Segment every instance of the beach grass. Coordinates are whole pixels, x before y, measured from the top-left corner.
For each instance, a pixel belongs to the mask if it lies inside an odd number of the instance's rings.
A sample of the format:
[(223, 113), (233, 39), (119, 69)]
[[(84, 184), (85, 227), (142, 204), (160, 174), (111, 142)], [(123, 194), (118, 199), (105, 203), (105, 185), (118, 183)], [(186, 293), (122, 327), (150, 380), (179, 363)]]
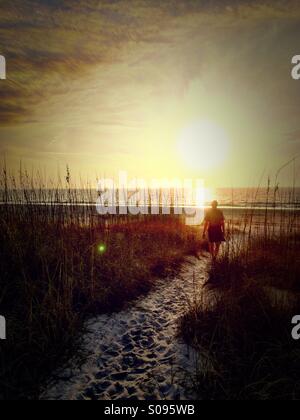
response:
[[(63, 188), (47, 190), (41, 181), (40, 186), (26, 174), (21, 177), (22, 182), (16, 188), (12, 179), (8, 180), (5, 172), (1, 187), (3, 198), (0, 208), (0, 308), (7, 321), (7, 340), (0, 345), (0, 399), (38, 398), (41, 387), (57, 367), (75, 355), (80, 356), (80, 338), (85, 319), (95, 314), (117, 311), (133, 299), (148, 292), (155, 283), (155, 276), (172, 277), (188, 253), (195, 253), (200, 243), (195, 237), (192, 228), (188, 228), (177, 216), (117, 217), (97, 216), (95, 205), (86, 206), (78, 190), (68, 184)], [(90, 194), (85, 190), (85, 197)]]
[(232, 223), (228, 221), (227, 234), (228, 239), (217, 261), (209, 267), (208, 280), (200, 295), (196, 295), (191, 309), (180, 321), (179, 330), (185, 341), (196, 350), (198, 361), (192, 385), (200, 399), (219, 400), (237, 400), (300, 399), (300, 348), (297, 341), (292, 340), (292, 318), (300, 312), (300, 284), (299, 217), (296, 211), (289, 210), (285, 215), (267, 210), (255, 229), (254, 222), (255, 212), (246, 215), (239, 229), (233, 229)]

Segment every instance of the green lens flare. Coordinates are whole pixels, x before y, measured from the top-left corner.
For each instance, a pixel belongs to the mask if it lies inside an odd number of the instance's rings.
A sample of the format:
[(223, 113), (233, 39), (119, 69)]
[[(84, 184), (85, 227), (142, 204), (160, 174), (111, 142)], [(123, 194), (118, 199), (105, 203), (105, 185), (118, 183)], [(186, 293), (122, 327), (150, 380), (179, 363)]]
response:
[(98, 250), (100, 254), (104, 254), (106, 251), (106, 246), (105, 244), (101, 244), (98, 246)]

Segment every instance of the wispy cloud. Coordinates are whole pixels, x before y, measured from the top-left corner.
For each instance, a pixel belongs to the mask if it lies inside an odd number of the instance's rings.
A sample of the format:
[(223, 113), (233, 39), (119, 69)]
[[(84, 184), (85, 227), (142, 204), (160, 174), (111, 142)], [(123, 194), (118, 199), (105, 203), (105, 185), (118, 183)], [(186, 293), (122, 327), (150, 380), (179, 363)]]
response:
[[(184, 102), (194, 81), (199, 81), (199, 91), (191, 102), (194, 110), (201, 106), (209, 113), (221, 113), (234, 125), (234, 113), (240, 112), (239, 127), (234, 128), (236, 137), (243, 136), (245, 142), (252, 142), (251, 135), (255, 137), (254, 144), (272, 148), (272, 135), (280, 143), (277, 137), (289, 127), (295, 127), (299, 115), (300, 95), (290, 77), (290, 59), (297, 51), (300, 34), (300, 1), (259, 0), (255, 1), (227, 0), (82, 0), (15, 0), (11, 2), (2, 2), (0, 8), (0, 54), (6, 55), (8, 80), (0, 83), (0, 147), (15, 157), (42, 155), (78, 156), (84, 144), (85, 150), (82, 156), (94, 156), (101, 150), (103, 156), (134, 153), (141, 155), (145, 133), (150, 130), (154, 115), (157, 120), (166, 113), (172, 115), (171, 103)], [(203, 105), (202, 90), (208, 100)]]
[[(3, 2), (1, 7), (0, 28), (1, 51), (7, 57), (8, 67), (8, 81), (0, 86), (2, 103), (0, 119), (2, 123), (11, 123), (28, 118), (31, 112), (39, 103), (52, 95), (67, 93), (70, 81), (83, 76), (92, 67), (121, 62), (125, 51), (130, 54), (144, 44), (145, 54), (136, 59), (142, 62), (156, 62), (165, 51), (166, 47), (177, 49), (178, 54), (188, 41), (197, 49), (196, 38), (201, 36), (202, 41), (212, 44), (219, 31), (241, 25), (240, 18), (247, 25), (264, 19), (267, 26), (268, 20), (288, 16), (299, 19), (299, 11), (295, 14), (296, 1), (289, 1), (283, 6), (278, 1), (223, 1), (167, 0), (163, 2), (143, 0), (97, 1), (92, 0), (78, 1), (15, 0), (14, 2)], [(193, 71), (193, 60), (190, 59), (190, 71)], [(139, 65), (138, 61), (131, 60), (131, 65)], [(213, 36), (213, 27), (218, 32)], [(194, 65), (199, 66), (199, 58)], [(12, 104), (13, 99), (18, 105)], [(210, 31), (208, 25), (212, 27)]]

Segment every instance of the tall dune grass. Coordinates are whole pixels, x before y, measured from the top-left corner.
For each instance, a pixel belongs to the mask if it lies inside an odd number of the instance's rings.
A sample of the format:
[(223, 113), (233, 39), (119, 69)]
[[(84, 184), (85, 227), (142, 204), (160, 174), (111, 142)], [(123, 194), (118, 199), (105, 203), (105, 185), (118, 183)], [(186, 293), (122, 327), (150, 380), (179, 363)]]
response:
[(95, 201), (94, 190), (81, 186), (79, 191), (71, 182), (69, 170), (65, 180), (56, 188), (40, 176), (32, 177), (21, 170), (18, 180), (9, 176), (4, 169), (0, 187), (2, 198), (0, 208), (0, 313), (7, 318), (7, 341), (0, 343), (0, 399), (37, 398), (41, 384), (46, 380), (55, 368), (77, 352), (80, 347), (80, 336), (84, 319), (91, 314), (120, 310), (129, 301), (146, 292), (153, 286), (155, 276), (169, 276), (176, 270), (186, 254), (194, 251), (198, 244), (193, 238), (193, 233), (176, 216), (122, 217), (97, 216), (95, 205), (85, 205)]
[(300, 399), (300, 347), (291, 337), (293, 315), (300, 314), (300, 256), (299, 213), (294, 195), (284, 200), (278, 197), (278, 188), (271, 189), (268, 181), (267, 199), (264, 210), (253, 209), (245, 211), (244, 216), (237, 222), (228, 221), (227, 232), (227, 241), (223, 248), (222, 254), (209, 270), (209, 277), (201, 295), (195, 296), (195, 303), (188, 313), (181, 319), (180, 330), (185, 340), (198, 351), (199, 361), (193, 385), (201, 399), (259, 399)]

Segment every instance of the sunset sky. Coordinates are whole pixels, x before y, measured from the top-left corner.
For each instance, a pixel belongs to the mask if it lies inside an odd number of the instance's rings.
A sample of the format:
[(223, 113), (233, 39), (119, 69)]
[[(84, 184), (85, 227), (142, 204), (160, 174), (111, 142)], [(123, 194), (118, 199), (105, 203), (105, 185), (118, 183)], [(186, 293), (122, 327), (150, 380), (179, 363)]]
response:
[[(280, 166), (300, 152), (300, 82), (291, 78), (291, 58), (300, 52), (300, 1), (168, 0), (112, 0), (108, 1), (76, 0), (19, 0), (6, 1), (0, 0), (0, 53), (7, 58), (7, 80), (0, 80), (0, 154), (5, 157), (10, 171), (17, 171), (20, 162), (29, 169), (40, 168), (53, 178), (69, 164), (73, 175), (92, 180), (98, 175), (115, 176), (120, 171), (128, 171), (131, 176), (148, 178), (201, 177), (209, 187), (256, 186), (263, 173), (273, 175)], [(291, 172), (287, 168), (280, 177), (281, 186), (292, 184)]]

